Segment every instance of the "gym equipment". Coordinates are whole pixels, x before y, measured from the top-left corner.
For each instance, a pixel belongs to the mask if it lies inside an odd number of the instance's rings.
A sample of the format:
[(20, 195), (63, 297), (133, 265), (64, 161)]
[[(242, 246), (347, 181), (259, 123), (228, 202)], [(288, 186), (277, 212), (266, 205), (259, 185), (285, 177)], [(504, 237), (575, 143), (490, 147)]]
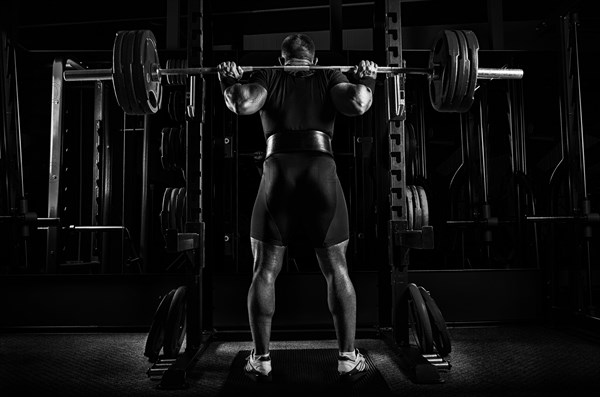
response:
[[(113, 46), (113, 65), (111, 69), (96, 69), (64, 70), (63, 77), (65, 81), (87, 81), (112, 80), (117, 102), (126, 114), (142, 115), (156, 113), (160, 108), (162, 97), (161, 77), (213, 74), (219, 73), (217, 67), (206, 67), (188, 68), (180, 62), (169, 62), (166, 68), (161, 68), (154, 34), (150, 30), (117, 31)], [(378, 73), (395, 74), (418, 74), (428, 76), (430, 100), (435, 110), (442, 112), (466, 112), (472, 104), (477, 79), (522, 79), (523, 69), (507, 69), (478, 68), (478, 42), (473, 32), (464, 30), (443, 30), (437, 37), (430, 55), (428, 68), (413, 68), (389, 66), (378, 67)], [(273, 69), (286, 71), (335, 70), (346, 72), (353, 70), (354, 66), (289, 65), (287, 66), (241, 66), (242, 71), (249, 72), (261, 69)], [(182, 79), (178, 79), (175, 83), (180, 84)], [(172, 78), (168, 83), (174, 83)]]
[(433, 344), (440, 356), (445, 357), (451, 352), (451, 342), (449, 333), (443, 316), (435, 301), (427, 290), (421, 286), (418, 286), (419, 290), (427, 309), (432, 330), (432, 334)]
[(163, 347), (164, 340), (165, 340), (165, 327), (171, 303), (175, 294), (176, 290), (174, 288), (161, 298), (161, 299), (153, 318), (146, 342), (144, 354), (152, 362), (157, 360)]
[(433, 335), (432, 328), (427, 307), (418, 286), (413, 283), (408, 283), (406, 291), (409, 309), (409, 316), (411, 329), (413, 332), (417, 344), (421, 353), (426, 354), (433, 354)]
[(405, 199), (407, 214), (408, 230), (421, 230), (425, 227), (429, 226), (429, 208), (426, 193), (422, 186), (408, 185), (406, 187)]
[(186, 296), (187, 286), (179, 286), (174, 293), (166, 316), (164, 325), (165, 329), (164, 336), (163, 350), (165, 358), (176, 358), (180, 351), (184, 340), (187, 326), (186, 305)]

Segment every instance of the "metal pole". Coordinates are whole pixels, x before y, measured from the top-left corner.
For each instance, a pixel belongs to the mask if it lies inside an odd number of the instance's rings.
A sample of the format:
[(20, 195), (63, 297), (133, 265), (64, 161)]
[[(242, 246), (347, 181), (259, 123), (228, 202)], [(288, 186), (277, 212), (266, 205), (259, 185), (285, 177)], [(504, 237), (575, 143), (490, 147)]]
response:
[[(52, 81), (51, 114), (50, 142), (48, 196), (48, 218), (59, 218), (59, 213), (58, 205), (60, 183), (60, 171), (62, 159), (62, 122), (63, 76), (64, 63), (62, 59), (55, 59), (53, 64)], [(57, 254), (58, 232), (56, 229), (49, 229), (47, 235), (46, 273), (55, 273), (57, 269)]]

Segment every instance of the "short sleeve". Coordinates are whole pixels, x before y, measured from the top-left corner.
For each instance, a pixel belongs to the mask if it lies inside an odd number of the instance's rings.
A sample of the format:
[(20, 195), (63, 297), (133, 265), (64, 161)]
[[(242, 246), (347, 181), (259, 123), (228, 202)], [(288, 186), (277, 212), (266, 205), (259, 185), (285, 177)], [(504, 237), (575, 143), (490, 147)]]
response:
[(342, 83), (348, 83), (349, 81), (346, 75), (345, 75), (339, 70), (332, 69), (330, 72), (328, 82), (328, 90), (329, 90), (336, 85)]
[(267, 70), (265, 69), (259, 69), (251, 74), (249, 79), (249, 83), (253, 83), (258, 84), (265, 88), (268, 92), (268, 81)]

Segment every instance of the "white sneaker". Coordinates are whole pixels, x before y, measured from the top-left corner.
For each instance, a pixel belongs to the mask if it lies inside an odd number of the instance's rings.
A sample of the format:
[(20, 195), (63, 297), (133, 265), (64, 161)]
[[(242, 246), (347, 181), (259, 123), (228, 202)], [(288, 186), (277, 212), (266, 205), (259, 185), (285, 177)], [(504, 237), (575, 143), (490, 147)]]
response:
[(254, 350), (253, 348), (250, 355), (246, 358), (247, 362), (245, 369), (246, 373), (257, 376), (269, 376), (272, 370), (271, 363), (270, 352), (265, 356), (255, 357)]
[(340, 375), (345, 376), (351, 376), (356, 374), (361, 373), (366, 371), (367, 367), (366, 361), (364, 357), (359, 351), (358, 349), (355, 349), (355, 353), (356, 357), (354, 360), (349, 357), (341, 355), (338, 356), (338, 371)]

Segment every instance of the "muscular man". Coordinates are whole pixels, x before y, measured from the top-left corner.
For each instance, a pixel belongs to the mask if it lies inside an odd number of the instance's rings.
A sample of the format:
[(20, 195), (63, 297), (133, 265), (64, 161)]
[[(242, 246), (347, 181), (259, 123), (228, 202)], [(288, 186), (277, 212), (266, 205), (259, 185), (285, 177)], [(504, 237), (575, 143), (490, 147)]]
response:
[[(318, 70), (292, 71), (266, 69), (254, 72), (246, 84), (239, 84), (243, 71), (233, 62), (223, 62), (217, 66), (226, 106), (238, 115), (249, 115), (259, 112), (267, 145), (262, 177), (252, 213), (251, 226), (251, 245), (254, 261), (253, 277), (247, 300), (248, 311), (254, 346), (245, 369), (248, 373), (267, 377), (271, 371), (269, 348), (272, 318), (275, 308), (275, 280), (281, 269), (286, 247), (297, 230), (305, 231), (314, 246), (319, 265), (327, 282), (328, 305), (333, 318), (339, 348), (338, 369), (341, 376), (349, 376), (366, 370), (365, 357), (354, 347), (356, 326), (356, 297), (354, 288), (349, 276), (345, 256), (349, 238), (348, 213), (343, 192), (337, 174), (331, 147), (336, 111), (348, 116), (358, 116), (366, 112), (372, 104), (377, 65), (370, 61), (361, 61), (351, 73), (354, 83), (338, 70)], [(280, 63), (284, 65), (312, 65), (317, 63), (314, 43), (309, 36), (302, 34), (291, 34), (282, 41)]]

